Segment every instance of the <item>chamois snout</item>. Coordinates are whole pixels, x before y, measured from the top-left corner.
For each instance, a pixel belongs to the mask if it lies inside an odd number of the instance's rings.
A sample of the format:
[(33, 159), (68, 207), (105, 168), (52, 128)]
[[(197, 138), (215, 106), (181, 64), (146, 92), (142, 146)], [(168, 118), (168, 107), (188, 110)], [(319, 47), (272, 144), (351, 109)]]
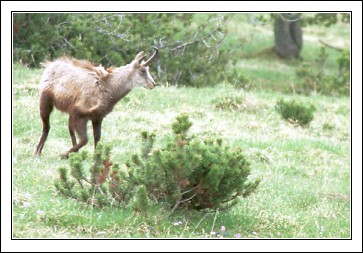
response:
[(155, 88), (156, 84), (152, 77), (151, 76), (149, 72), (148, 71), (148, 76), (147, 89), (151, 89)]
[(147, 86), (148, 89), (152, 89), (155, 88), (155, 83), (149, 83)]

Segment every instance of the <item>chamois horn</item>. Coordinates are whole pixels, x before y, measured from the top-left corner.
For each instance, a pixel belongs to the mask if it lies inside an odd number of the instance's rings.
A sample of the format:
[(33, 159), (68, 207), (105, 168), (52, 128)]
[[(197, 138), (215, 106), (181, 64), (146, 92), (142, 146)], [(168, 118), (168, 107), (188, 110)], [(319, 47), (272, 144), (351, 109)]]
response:
[(158, 55), (158, 51), (159, 51), (157, 47), (153, 46), (152, 47), (155, 51), (151, 57), (142, 65), (147, 66), (154, 60), (154, 58)]

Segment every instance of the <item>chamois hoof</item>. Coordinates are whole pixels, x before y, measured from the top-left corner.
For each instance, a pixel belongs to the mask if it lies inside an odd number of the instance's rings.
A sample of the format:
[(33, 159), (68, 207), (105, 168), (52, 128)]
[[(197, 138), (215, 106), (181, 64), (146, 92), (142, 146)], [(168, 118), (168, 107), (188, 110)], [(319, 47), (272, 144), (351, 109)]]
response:
[(61, 159), (68, 159), (69, 157), (69, 152), (67, 152), (61, 155)]

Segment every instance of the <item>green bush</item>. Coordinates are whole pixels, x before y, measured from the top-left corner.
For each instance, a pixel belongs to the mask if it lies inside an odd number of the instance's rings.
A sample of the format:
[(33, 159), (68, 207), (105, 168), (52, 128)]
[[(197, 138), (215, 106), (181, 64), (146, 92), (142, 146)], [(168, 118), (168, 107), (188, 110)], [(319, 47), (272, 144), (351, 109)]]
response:
[(289, 101), (285, 101), (281, 98), (277, 103), (275, 107), (278, 112), (280, 113), (283, 118), (291, 123), (300, 125), (301, 126), (308, 126), (311, 121), (312, 121), (314, 117), (314, 113), (316, 109), (314, 105), (310, 104), (306, 104), (302, 102), (294, 101), (296, 100)]
[[(98, 145), (93, 158), (93, 165), (89, 165), (86, 152), (70, 154), (71, 178), (65, 168), (59, 168), (59, 177), (55, 182), (55, 186), (58, 192), (63, 196), (98, 207), (111, 206), (118, 207), (131, 204), (135, 210), (146, 214), (150, 202), (169, 206), (173, 212), (178, 207), (200, 210), (208, 208), (223, 210), (235, 205), (240, 197), (246, 197), (254, 192), (260, 181), (259, 179), (253, 180), (248, 179), (251, 170), (250, 165), (240, 149), (232, 150), (228, 147), (223, 145), (221, 140), (199, 140), (186, 134), (192, 124), (186, 115), (180, 115), (172, 126), (174, 135), (163, 148), (154, 148), (155, 134), (142, 133), (142, 144), (140, 154), (134, 154), (123, 169), (110, 161), (110, 148)], [(88, 171), (83, 168), (88, 164)]]
[(320, 52), (314, 63), (310, 63), (304, 62), (301, 66), (297, 68), (296, 72), (296, 76), (301, 80), (301, 87), (298, 91), (302, 93), (308, 94), (316, 92), (326, 95), (344, 95), (348, 96), (350, 93), (350, 54), (347, 50), (342, 52), (337, 60), (337, 71), (331, 74), (326, 72), (325, 65), (326, 60), (328, 57), (325, 47), (321, 47)]
[(235, 68), (231, 68), (227, 70), (226, 75), (225, 82), (230, 84), (237, 89), (250, 90), (255, 87), (250, 77), (245, 73), (240, 70), (238, 70)]
[(156, 199), (160, 202), (164, 202), (173, 207), (174, 210), (179, 207), (201, 210), (206, 208), (213, 209), (226, 209), (236, 204), (239, 196), (246, 197), (254, 191), (260, 182), (259, 180), (249, 180), (250, 170), (250, 164), (245, 157), (240, 149), (233, 150), (223, 145), (221, 140), (206, 140), (202, 141), (187, 135), (187, 133), (192, 124), (186, 115), (180, 115), (173, 124), (174, 138), (170, 139), (163, 148), (152, 150), (151, 148), (154, 141), (154, 135), (150, 135), (146, 133), (142, 134), (143, 142), (142, 154), (134, 156), (132, 160), (128, 163), (129, 173), (138, 178), (138, 184), (144, 184), (148, 190), (150, 198)]
[(133, 60), (137, 52), (142, 50), (152, 54), (151, 46), (156, 46), (161, 50), (157, 59), (151, 66), (156, 81), (176, 85), (192, 86), (201, 87), (216, 84), (227, 79), (231, 80), (236, 79), (235, 74), (225, 74), (232, 56), (231, 51), (232, 45), (225, 46), (227, 16), (219, 14), (161, 13), (66, 13), (14, 13), (14, 60), (33, 67), (39, 67), (42, 61), (49, 60), (65, 55), (88, 60), (107, 67), (111, 65), (120, 66), (127, 64)]

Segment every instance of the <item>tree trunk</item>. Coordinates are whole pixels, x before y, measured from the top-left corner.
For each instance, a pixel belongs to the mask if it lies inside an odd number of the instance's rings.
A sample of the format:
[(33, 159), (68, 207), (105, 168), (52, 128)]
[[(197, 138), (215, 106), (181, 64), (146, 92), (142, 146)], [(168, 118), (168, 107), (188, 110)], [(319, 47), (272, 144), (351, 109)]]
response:
[(300, 58), (300, 53), (302, 48), (303, 42), (301, 23), (300, 14), (291, 14), (286, 13), (282, 14), (279, 14), (274, 23), (275, 50), (275, 51), (280, 57), (285, 59)]

